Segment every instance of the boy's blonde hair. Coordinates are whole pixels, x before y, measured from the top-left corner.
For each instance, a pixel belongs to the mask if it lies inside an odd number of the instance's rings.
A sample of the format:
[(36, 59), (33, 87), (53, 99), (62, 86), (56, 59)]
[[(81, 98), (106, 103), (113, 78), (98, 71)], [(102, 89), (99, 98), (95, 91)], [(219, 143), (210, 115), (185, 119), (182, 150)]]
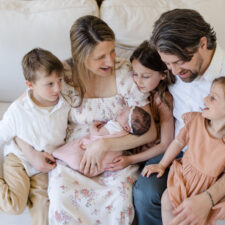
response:
[(35, 48), (29, 52), (23, 57), (22, 64), (23, 73), (26, 80), (31, 82), (35, 82), (38, 78), (38, 71), (42, 71), (45, 72), (45, 76), (49, 76), (54, 70), (56, 73), (58, 77), (62, 76), (64, 70), (63, 65), (59, 59), (49, 51), (39, 48)]

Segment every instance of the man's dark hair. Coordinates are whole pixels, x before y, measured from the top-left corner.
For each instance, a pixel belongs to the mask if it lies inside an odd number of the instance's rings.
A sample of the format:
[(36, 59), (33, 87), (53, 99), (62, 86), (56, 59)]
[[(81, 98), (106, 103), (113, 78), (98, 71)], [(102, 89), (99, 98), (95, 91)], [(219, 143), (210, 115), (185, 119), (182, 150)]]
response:
[(173, 9), (175, 10), (168, 11), (162, 14), (159, 19), (155, 23), (150, 42), (158, 51), (169, 54), (175, 55), (179, 58), (184, 61), (190, 61), (192, 58), (194, 53), (198, 51), (200, 40), (203, 36), (207, 38), (207, 48), (210, 50), (216, 48), (216, 35), (213, 29), (203, 18), (197, 11), (189, 9)]

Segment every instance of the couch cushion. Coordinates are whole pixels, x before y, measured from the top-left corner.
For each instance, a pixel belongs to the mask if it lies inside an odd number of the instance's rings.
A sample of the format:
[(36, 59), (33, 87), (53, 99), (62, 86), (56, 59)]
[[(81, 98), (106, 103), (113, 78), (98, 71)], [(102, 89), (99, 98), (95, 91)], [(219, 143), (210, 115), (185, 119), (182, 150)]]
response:
[(0, 0), (0, 71), (0, 101), (12, 101), (22, 93), (25, 89), (24, 80), (22, 73), (21, 64), (22, 56), (34, 47), (41, 47), (49, 50), (61, 59), (64, 59), (70, 56), (70, 50), (69, 31), (72, 24), (78, 17), (89, 14), (99, 16), (99, 10), (95, 0), (69, 0), (65, 1), (59, 0), (38, 0), (32, 1), (20, 0)]
[(170, 1), (162, 0), (143, 0), (139, 1), (135, 0), (104, 0), (101, 6), (100, 11), (100, 16), (103, 20), (107, 22), (109, 26), (113, 29), (116, 35), (117, 42), (119, 43), (119, 49), (116, 51), (121, 55), (126, 57), (132, 52), (132, 48), (124, 47), (123, 45), (137, 46), (144, 40), (149, 39), (152, 31), (154, 22), (156, 21), (163, 12), (176, 8), (191, 8), (197, 10), (202, 14), (206, 21), (210, 23), (214, 27), (217, 34), (218, 40), (221, 46), (225, 47), (225, 27), (222, 21), (225, 20), (224, 8), (225, 9), (225, 0), (168, 0)]

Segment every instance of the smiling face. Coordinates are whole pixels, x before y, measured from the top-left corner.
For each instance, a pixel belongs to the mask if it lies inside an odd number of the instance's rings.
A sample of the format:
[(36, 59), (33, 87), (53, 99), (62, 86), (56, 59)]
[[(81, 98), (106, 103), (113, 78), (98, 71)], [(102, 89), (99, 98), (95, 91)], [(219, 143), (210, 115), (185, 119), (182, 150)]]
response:
[(159, 82), (165, 78), (165, 75), (162, 75), (160, 72), (152, 70), (142, 65), (138, 60), (134, 59), (132, 62), (133, 74), (133, 79), (134, 81), (137, 85), (140, 91), (144, 93), (147, 93), (152, 91), (158, 86)]
[(100, 76), (107, 76), (111, 75), (114, 67), (115, 57), (115, 45), (113, 41), (102, 41), (104, 42), (99, 42), (93, 50), (87, 60), (86, 66), (87, 68), (90, 72), (92, 74)]
[[(212, 55), (213, 55), (213, 50), (212, 52), (207, 49), (207, 41), (206, 37), (202, 37), (198, 45), (194, 51), (192, 58), (188, 61), (185, 61), (178, 57), (177, 55), (173, 54), (166, 53), (159, 50), (158, 52), (162, 60), (167, 66), (168, 69), (172, 71), (173, 75), (176, 75), (180, 77), (182, 81), (187, 82), (191, 82), (197, 78), (197, 77), (202, 75), (208, 67), (210, 63)], [(191, 49), (188, 50), (191, 51)]]
[(210, 92), (210, 93), (204, 100), (205, 108), (204, 108), (202, 113), (203, 117), (204, 117), (210, 120), (219, 120), (225, 118), (225, 97), (224, 86), (221, 84), (217, 82), (214, 82), (212, 86)]
[(176, 75), (180, 77), (182, 81), (187, 82), (191, 82), (195, 79), (200, 75), (202, 74), (204, 70), (203, 65), (203, 58), (198, 50), (196, 53), (195, 52), (191, 60), (187, 62), (183, 61), (180, 59), (175, 55), (167, 54), (159, 51), (159, 55), (161, 56), (162, 61), (166, 64), (168, 69), (172, 71), (173, 75)]
[(59, 95), (61, 91), (62, 87), (62, 76), (58, 76), (54, 70), (49, 76), (46, 76), (45, 72), (43, 71), (37, 71), (37, 81), (33, 82), (26, 81), (27, 86), (32, 89), (32, 97), (34, 102), (39, 106), (43, 107), (54, 106), (58, 101)]

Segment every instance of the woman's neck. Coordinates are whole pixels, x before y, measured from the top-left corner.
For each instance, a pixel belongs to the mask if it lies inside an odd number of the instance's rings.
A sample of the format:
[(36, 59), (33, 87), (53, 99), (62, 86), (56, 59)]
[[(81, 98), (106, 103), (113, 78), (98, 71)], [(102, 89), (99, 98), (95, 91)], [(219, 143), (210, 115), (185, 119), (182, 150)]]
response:
[(111, 97), (117, 94), (116, 78), (114, 74), (111, 75), (106, 77), (95, 75), (91, 75), (88, 77), (84, 78), (83, 82), (84, 82), (86, 90), (84, 98), (96, 98)]

